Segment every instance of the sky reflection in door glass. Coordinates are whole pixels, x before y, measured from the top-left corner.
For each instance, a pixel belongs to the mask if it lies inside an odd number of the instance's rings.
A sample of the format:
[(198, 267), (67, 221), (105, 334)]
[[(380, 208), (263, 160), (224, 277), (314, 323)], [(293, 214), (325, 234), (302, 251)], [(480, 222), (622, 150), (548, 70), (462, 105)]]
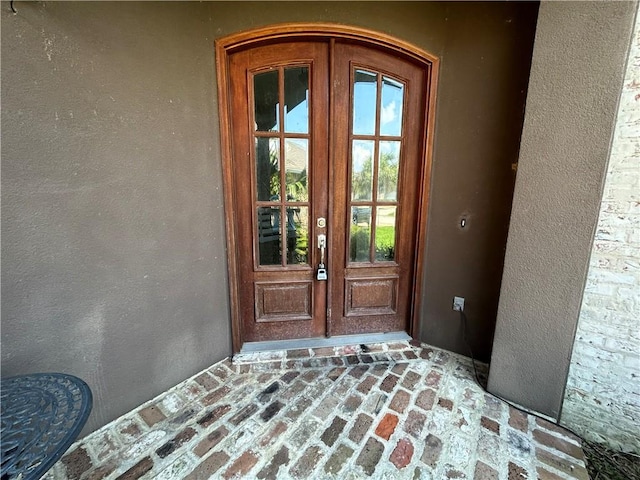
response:
[(403, 99), (403, 94), (404, 86), (400, 83), (387, 77), (383, 77), (382, 90), (382, 100), (380, 120), (380, 135), (401, 136)]
[(284, 96), (285, 120), (284, 125), (286, 133), (301, 133), (306, 134), (309, 130), (308, 126), (309, 122), (309, 109), (308, 105), (309, 93), (308, 85), (309, 67), (289, 67), (284, 69)]
[(360, 135), (375, 135), (376, 106), (377, 102), (377, 74), (360, 70), (356, 70), (354, 80), (353, 123), (353, 134)]

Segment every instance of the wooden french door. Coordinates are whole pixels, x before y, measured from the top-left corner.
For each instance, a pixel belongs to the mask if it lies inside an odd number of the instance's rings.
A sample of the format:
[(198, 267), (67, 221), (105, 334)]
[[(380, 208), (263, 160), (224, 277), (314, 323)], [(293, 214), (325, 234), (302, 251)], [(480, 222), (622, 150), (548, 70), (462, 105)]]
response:
[(351, 44), (336, 44), (335, 53), (335, 100), (333, 168), (335, 172), (332, 193), (333, 257), (335, 262), (331, 287), (330, 318), (331, 334), (338, 334), (407, 331), (411, 310), (421, 187), (426, 91), (425, 71), (412, 63), (364, 46)]
[(425, 134), (431, 70), (415, 61), (382, 49), (339, 39), (315, 38), (302, 41), (282, 40), (232, 51), (228, 56), (228, 115), (231, 158), (227, 165), (228, 198), (233, 204), (226, 225), (233, 227), (235, 261), (230, 270), (236, 281), (236, 337), (246, 342), (409, 330), (415, 302), (416, 266), (424, 181)]

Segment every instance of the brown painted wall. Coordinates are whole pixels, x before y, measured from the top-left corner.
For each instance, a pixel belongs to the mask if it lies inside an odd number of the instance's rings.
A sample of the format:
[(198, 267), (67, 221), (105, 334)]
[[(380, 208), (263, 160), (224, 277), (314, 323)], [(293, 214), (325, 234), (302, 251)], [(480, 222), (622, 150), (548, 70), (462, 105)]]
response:
[(636, 7), (635, 2), (544, 2), (540, 8), (518, 174), (509, 234), (489, 383), (490, 390), (527, 407), (555, 418), (559, 416), (600, 202), (617, 107)]
[(230, 353), (224, 226), (213, 79), (214, 63), (208, 4), (61, 2), (43, 4), (16, 2), (17, 16), (2, 4), (2, 331), (2, 376), (33, 371), (66, 371), (84, 378), (94, 391), (94, 409), (86, 430), (94, 429)]
[[(96, 428), (230, 352), (226, 266), (213, 39), (236, 31), (286, 21), (330, 21), (368, 27), (399, 37), (442, 57), (422, 317), (422, 337), (426, 342), (462, 352), (458, 316), (450, 310), (453, 295), (465, 295), (475, 351), (486, 359), (490, 352), (514, 176), (511, 166), (517, 158), (537, 4), (513, 3), (326, 2), (276, 3), (109, 3), (99, 2), (30, 4), (17, 2), (17, 16), (2, 8), (2, 375), (43, 370), (65, 370), (87, 379), (95, 393), (95, 408), (87, 430)], [(468, 217), (468, 227), (461, 231), (457, 224), (462, 214)]]
[[(538, 5), (516, 2), (512, 4), (470, 5), (451, 2), (447, 16), (447, 40), (441, 53), (442, 63), (437, 114), (431, 205), (429, 216), (422, 337), (426, 342), (468, 355), (469, 351), (462, 342), (459, 315), (452, 310), (453, 295), (466, 297), (465, 310), (469, 324), (469, 341), (476, 357), (488, 361), (491, 352), (504, 255), (515, 176), (513, 166), (517, 161)], [(466, 217), (467, 227), (460, 228), (460, 217)]]

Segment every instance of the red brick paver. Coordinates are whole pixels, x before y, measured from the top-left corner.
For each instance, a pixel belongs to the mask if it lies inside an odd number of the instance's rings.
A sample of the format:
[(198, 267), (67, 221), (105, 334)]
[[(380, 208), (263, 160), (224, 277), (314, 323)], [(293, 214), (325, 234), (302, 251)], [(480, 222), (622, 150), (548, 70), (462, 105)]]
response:
[(376, 428), (375, 433), (382, 438), (388, 440), (393, 433), (398, 423), (398, 418), (395, 414), (387, 413), (382, 419)]
[(413, 443), (408, 439), (404, 438), (399, 440), (397, 444), (390, 457), (390, 461), (399, 469), (405, 468), (411, 461), (413, 456), (414, 450)]

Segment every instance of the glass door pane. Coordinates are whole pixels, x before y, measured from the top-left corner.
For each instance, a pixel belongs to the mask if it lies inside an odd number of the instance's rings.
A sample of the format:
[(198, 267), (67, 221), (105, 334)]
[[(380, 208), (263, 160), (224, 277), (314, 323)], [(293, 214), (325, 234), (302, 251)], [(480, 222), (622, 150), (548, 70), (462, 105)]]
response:
[(350, 253), (349, 257), (352, 262), (369, 262), (370, 258), (371, 232), (371, 218), (372, 210), (370, 206), (351, 207), (351, 214), (352, 222), (350, 230)]
[(254, 129), (258, 131), (279, 131), (279, 102), (278, 71), (269, 71), (254, 75), (254, 114), (255, 116)]
[(373, 175), (374, 171), (373, 166), (374, 151), (375, 145), (374, 141), (364, 140), (354, 140), (351, 154), (352, 158), (351, 171), (351, 196), (352, 200), (362, 200), (364, 201), (372, 199), (373, 183)]
[(377, 207), (375, 233), (375, 261), (393, 261), (395, 257), (396, 229), (396, 216), (397, 206), (383, 206)]
[(257, 211), (258, 231), (259, 265), (279, 265), (282, 263), (281, 252), (281, 238), (280, 223), (281, 213), (279, 207), (258, 207)]
[(308, 133), (309, 115), (309, 107), (308, 103), (309, 97), (309, 84), (308, 80), (309, 72), (309, 67), (289, 67), (284, 70), (285, 79), (284, 83), (285, 117), (285, 132), (290, 133)]
[(382, 99), (380, 125), (380, 135), (401, 136), (402, 132), (402, 118), (403, 106), (404, 88), (403, 84), (385, 76), (382, 81)]
[(354, 74), (353, 93), (353, 125), (352, 130), (354, 135), (374, 135), (375, 130), (377, 99), (377, 74), (375, 73), (362, 70), (356, 70)]
[(293, 139), (287, 138), (285, 141), (285, 175), (287, 200), (294, 202), (305, 202), (309, 201), (308, 181), (309, 162), (308, 139)]
[(279, 138), (259, 137), (255, 139), (256, 177), (256, 195), (258, 201), (276, 201), (279, 199), (280, 187), (280, 157)]
[(379, 146), (378, 165), (378, 183), (377, 196), (378, 200), (391, 201), (396, 201), (398, 196), (398, 177), (400, 158), (400, 151), (401, 141), (381, 141)]

